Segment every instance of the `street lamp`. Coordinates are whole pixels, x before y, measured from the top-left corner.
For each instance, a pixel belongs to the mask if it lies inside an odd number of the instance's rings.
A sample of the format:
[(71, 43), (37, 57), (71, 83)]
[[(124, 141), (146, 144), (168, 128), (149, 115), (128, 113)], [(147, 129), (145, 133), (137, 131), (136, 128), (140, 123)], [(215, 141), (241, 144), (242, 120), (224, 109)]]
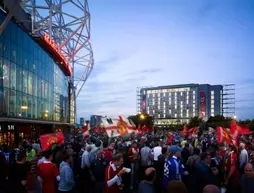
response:
[(233, 119), (236, 120), (237, 118), (236, 114), (235, 116), (234, 114)]
[(141, 120), (145, 119), (145, 115), (144, 114), (140, 114), (140, 118)]

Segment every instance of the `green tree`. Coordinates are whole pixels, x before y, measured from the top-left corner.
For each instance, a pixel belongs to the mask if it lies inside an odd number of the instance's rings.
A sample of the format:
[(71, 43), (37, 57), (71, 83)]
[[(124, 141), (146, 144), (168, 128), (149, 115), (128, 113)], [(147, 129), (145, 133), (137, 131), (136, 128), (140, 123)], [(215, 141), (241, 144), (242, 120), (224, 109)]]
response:
[(189, 122), (188, 127), (189, 128), (198, 127), (199, 126), (204, 122), (203, 119), (197, 116), (193, 117), (192, 117)]
[(232, 118), (225, 117), (222, 115), (217, 115), (213, 117), (212, 115), (209, 119), (208, 119), (206, 123), (207, 125), (207, 127), (217, 128), (215, 127), (219, 126), (223, 127), (228, 128), (230, 127), (230, 123), (232, 120)]
[(252, 119), (249, 123), (248, 125), (250, 129), (250, 130), (254, 131), (254, 119)]

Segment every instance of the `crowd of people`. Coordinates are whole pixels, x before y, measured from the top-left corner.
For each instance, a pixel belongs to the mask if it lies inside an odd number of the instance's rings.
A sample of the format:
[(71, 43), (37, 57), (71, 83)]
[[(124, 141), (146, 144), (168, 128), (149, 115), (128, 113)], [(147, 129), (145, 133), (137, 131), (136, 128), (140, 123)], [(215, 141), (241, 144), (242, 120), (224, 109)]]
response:
[[(91, 135), (85, 142), (81, 143), (73, 137), (69, 142), (63, 145), (54, 145), (49, 150), (42, 152), (39, 141), (28, 141), (23, 140), (19, 142), (17, 148), (11, 150), (5, 145), (2, 146), (0, 156), (0, 193), (115, 193), (126, 192), (151, 193), (218, 193), (222, 192), (235, 193), (254, 193), (254, 140), (251, 138), (246, 138), (239, 143), (239, 148), (229, 144), (218, 144), (213, 136), (203, 135), (189, 139), (175, 137), (175, 139), (172, 144), (168, 144), (165, 131), (157, 131), (156, 133), (139, 136), (133, 136), (113, 138), (107, 138), (104, 136), (98, 136)], [(174, 132), (174, 136), (180, 136), (180, 133)]]

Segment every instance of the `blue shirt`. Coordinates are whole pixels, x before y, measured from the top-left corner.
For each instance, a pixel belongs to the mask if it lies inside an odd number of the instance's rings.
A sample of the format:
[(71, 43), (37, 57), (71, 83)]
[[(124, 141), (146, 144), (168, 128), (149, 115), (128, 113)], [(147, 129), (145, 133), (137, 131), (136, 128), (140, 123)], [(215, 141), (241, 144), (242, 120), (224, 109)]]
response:
[(74, 185), (74, 180), (73, 173), (72, 169), (68, 163), (64, 161), (62, 161), (60, 165), (60, 180), (58, 186), (58, 190), (61, 191), (69, 191), (73, 189)]
[(184, 165), (180, 162), (179, 158), (178, 160), (175, 156), (172, 156), (171, 158), (165, 161), (164, 167), (164, 171), (163, 182), (164, 186), (167, 186), (169, 182), (169, 181), (176, 180), (182, 180), (182, 176), (184, 172)]

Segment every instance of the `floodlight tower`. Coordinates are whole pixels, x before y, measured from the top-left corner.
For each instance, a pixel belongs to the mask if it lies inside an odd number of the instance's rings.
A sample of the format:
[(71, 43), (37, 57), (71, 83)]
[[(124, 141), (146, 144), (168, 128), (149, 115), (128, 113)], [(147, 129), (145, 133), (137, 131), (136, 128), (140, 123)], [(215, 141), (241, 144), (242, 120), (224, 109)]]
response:
[[(43, 32), (47, 33), (58, 45), (72, 66), (73, 73), (70, 79), (71, 85), (73, 92), (74, 102), (80, 93), (93, 68), (94, 63), (92, 47), (89, 41), (90, 39), (90, 15), (88, 3), (88, 0), (22, 0), (21, 6), (25, 11), (31, 15), (32, 27), (32, 34), (30, 35), (37, 36)], [(75, 115), (76, 113), (76, 107), (75, 109)]]

